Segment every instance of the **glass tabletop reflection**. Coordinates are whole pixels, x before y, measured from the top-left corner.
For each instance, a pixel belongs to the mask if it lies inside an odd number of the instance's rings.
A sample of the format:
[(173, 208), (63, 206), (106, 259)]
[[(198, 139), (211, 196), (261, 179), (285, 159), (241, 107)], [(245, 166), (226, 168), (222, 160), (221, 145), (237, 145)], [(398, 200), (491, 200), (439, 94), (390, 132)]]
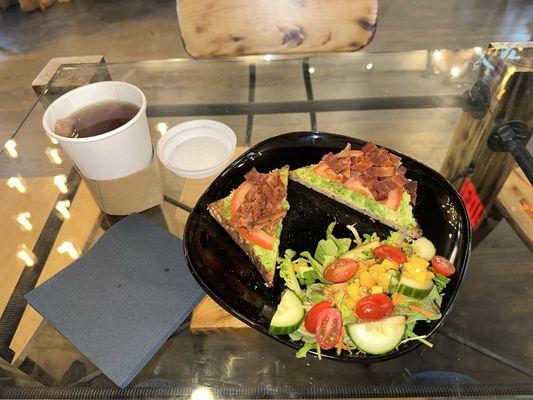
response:
[[(398, 53), (366, 53), (299, 58), (269, 56), (214, 60), (171, 60), (62, 66), (2, 151), (0, 158), (3, 233), (2, 262), (10, 270), (0, 282), (0, 357), (0, 371), (13, 387), (45, 386), (111, 388), (115, 385), (20, 298), (26, 292), (55, 274), (86, 252), (118, 218), (101, 213), (75, 168), (57, 143), (44, 134), (41, 122), (45, 108), (63, 93), (88, 83), (106, 80), (126, 81), (139, 87), (147, 96), (150, 133), (154, 145), (175, 124), (194, 119), (212, 119), (227, 124), (237, 135), (236, 156), (261, 141), (283, 133), (306, 130), (345, 134), (398, 150), (440, 171), (460, 190), (466, 178), (473, 182), (485, 211), (478, 224), (470, 268), (456, 304), (443, 326), (431, 339), (434, 348), (422, 346), (405, 356), (385, 362), (363, 365), (295, 358), (293, 351), (249, 328), (227, 329), (205, 332), (190, 331), (190, 317), (166, 342), (128, 387), (212, 388), (237, 391), (220, 393), (219, 397), (239, 397), (238, 389), (246, 389), (258, 396), (323, 397), (341, 393), (358, 396), (357, 387), (375, 386), (379, 397), (400, 396), (386, 388), (416, 385), (455, 388), (476, 385), (490, 389), (497, 385), (533, 385), (531, 297), (531, 252), (505, 220), (487, 229), (496, 194), (484, 188), (503, 185), (498, 179), (517, 165), (508, 154), (496, 158), (460, 132), (483, 138), (493, 125), (528, 115), (533, 97), (530, 83), (521, 83), (521, 72), (531, 74), (531, 52), (526, 49), (474, 49), (422, 51)], [(180, 178), (162, 167), (165, 200), (162, 205), (141, 213), (181, 238), (188, 214), (213, 177), (196, 180)], [(274, 388), (291, 388), (288, 392), (275, 392)], [(424, 397), (440, 393), (423, 392)]]

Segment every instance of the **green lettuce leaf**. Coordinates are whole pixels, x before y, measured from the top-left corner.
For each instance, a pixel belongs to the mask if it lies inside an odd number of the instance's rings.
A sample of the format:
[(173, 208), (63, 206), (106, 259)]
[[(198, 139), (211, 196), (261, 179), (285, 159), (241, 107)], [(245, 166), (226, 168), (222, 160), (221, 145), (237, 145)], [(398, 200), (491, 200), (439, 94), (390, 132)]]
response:
[(326, 300), (326, 298), (324, 293), (324, 289), (325, 285), (321, 283), (317, 283), (307, 286), (305, 294), (307, 298), (311, 303), (315, 304)]
[(295, 254), (295, 252), (291, 250), (286, 250), (284, 257), (279, 266), (280, 276), (285, 282), (286, 287), (295, 292), (303, 301), (305, 294), (299, 284), (293, 265), (292, 260)]
[(447, 285), (450, 281), (450, 279), (440, 274), (436, 273), (435, 272), (435, 277), (433, 280), (437, 288), (439, 293), (440, 293), (445, 289)]
[(295, 261), (296, 267), (296, 275), (301, 285), (304, 286), (310, 285), (314, 283), (319, 280), (319, 276), (313, 267), (309, 265), (308, 261), (302, 258), (300, 258)]
[(349, 238), (336, 238), (333, 234), (333, 230), (336, 224), (336, 222), (332, 222), (328, 227), (326, 231), (326, 239), (328, 240), (332, 240), (335, 244), (337, 247), (337, 251), (336, 255), (337, 257), (347, 252), (349, 249), (351, 245), (352, 240)]
[(310, 350), (318, 350), (319, 348), (316, 343), (304, 343), (304, 344), (296, 353), (296, 358), (305, 358), (307, 354)]

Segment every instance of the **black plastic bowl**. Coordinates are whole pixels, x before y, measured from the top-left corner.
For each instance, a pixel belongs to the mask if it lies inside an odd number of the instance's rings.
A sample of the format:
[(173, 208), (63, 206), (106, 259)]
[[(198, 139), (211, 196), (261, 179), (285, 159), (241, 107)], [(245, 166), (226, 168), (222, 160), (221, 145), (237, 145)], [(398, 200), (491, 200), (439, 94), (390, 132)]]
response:
[[(271, 138), (254, 146), (236, 160), (220, 174), (198, 201), (187, 222), (184, 237), (184, 249), (190, 270), (198, 282), (213, 299), (226, 310), (258, 331), (294, 349), (298, 348), (303, 344), (292, 342), (288, 336), (273, 336), (268, 332), (269, 323), (284, 288), (278, 276), (272, 289), (267, 287), (249, 259), (224, 230), (207, 212), (207, 204), (226, 196), (243, 181), (245, 173), (255, 166), (262, 173), (288, 164), (292, 170), (316, 162), (328, 151), (339, 152), (349, 142), (354, 150), (360, 148), (367, 142), (349, 137), (319, 132), (294, 132)], [(418, 322), (415, 332), (421, 335), (432, 335), (450, 312), (467, 269), (470, 255), (471, 229), (464, 205), (458, 193), (446, 179), (429, 167), (403, 154), (388, 150), (402, 157), (403, 164), (407, 169), (407, 177), (418, 181), (418, 197), (414, 213), (424, 233), (436, 246), (437, 254), (445, 256), (455, 264), (457, 271), (446, 289), (442, 306), (443, 319), (429, 323)], [(327, 225), (336, 219), (337, 223), (334, 233), (337, 237), (352, 237), (344, 226), (355, 223), (360, 234), (376, 232), (384, 239), (392, 229), (367, 217), (295, 182), (289, 181), (288, 194), (290, 209), (284, 221), (281, 238), (280, 255), (289, 248), (299, 252), (307, 250), (313, 252), (319, 240), (324, 238)], [(333, 350), (321, 352), (323, 357), (343, 361), (368, 362), (385, 360), (397, 357), (410, 351), (419, 345), (419, 341), (409, 341), (396, 350), (380, 356), (355, 356), (344, 352), (338, 357)]]

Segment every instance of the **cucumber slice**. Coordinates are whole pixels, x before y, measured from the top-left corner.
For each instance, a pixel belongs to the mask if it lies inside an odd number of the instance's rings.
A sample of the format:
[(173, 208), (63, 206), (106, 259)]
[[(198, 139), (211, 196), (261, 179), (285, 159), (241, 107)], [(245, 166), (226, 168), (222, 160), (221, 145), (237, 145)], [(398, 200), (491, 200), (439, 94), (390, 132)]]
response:
[(275, 335), (282, 335), (291, 333), (298, 329), (304, 318), (305, 313), (303, 305), (299, 297), (291, 290), (286, 290), (282, 295), (281, 300), (273, 317), (270, 323), (269, 332)]
[(423, 282), (419, 282), (407, 277), (402, 275), (399, 282), (398, 293), (414, 298), (424, 298), (430, 293), (433, 286), (433, 280), (428, 280)]
[(406, 327), (405, 316), (394, 316), (378, 321), (352, 324), (347, 327), (348, 334), (356, 346), (361, 350), (369, 354), (377, 355), (384, 354), (393, 350), (397, 347), (404, 337)]
[(412, 244), (413, 249), (415, 254), (428, 261), (430, 261), (436, 254), (436, 249), (432, 242), (425, 237), (421, 237), (421, 238), (414, 240)]

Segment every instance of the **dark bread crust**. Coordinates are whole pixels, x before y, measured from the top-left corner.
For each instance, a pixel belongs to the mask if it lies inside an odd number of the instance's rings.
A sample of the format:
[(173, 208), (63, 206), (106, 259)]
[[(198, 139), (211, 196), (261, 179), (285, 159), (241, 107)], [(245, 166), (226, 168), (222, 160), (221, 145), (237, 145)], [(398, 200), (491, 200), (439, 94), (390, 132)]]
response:
[(251, 245), (247, 241), (242, 238), (234, 227), (228, 223), (228, 220), (223, 217), (224, 198), (208, 205), (208, 211), (215, 219), (227, 232), (231, 237), (247, 255), (255, 266), (262, 276), (267, 287), (272, 287), (275, 273), (275, 268), (269, 269), (265, 268), (258, 257), (255, 254)]
[(418, 225), (414, 228), (406, 227), (372, 213), (367, 210), (347, 201), (340, 196), (337, 196), (324, 190), (320, 187), (312, 184), (302, 179), (295, 174), (294, 171), (289, 171), (289, 178), (294, 181), (299, 183), (328, 197), (353, 209), (357, 211), (381, 222), (412, 238), (417, 238), (421, 237), (423, 233), (421, 229)]

